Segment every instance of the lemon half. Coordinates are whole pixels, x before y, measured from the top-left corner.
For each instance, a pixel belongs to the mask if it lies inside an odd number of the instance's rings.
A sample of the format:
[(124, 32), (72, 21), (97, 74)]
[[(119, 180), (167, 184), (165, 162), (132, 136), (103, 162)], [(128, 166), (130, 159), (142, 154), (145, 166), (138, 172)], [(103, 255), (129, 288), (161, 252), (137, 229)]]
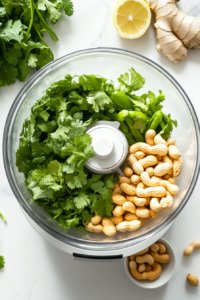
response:
[(142, 0), (120, 0), (116, 5), (114, 10), (113, 17), (113, 24), (116, 29), (121, 37), (129, 39), (133, 39), (141, 37), (146, 31), (150, 25), (151, 19), (151, 11), (149, 5), (146, 1)]

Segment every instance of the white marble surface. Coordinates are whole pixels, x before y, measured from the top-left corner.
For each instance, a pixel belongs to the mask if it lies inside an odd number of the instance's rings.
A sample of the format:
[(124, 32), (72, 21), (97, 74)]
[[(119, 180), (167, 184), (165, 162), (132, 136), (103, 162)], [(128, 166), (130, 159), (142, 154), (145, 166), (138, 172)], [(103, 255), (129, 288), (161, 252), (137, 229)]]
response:
[[(4, 270), (0, 271), (0, 300), (61, 300), (94, 299), (98, 300), (105, 299), (113, 300), (120, 299), (161, 299), (170, 300), (180, 299), (184, 300), (191, 299), (200, 299), (200, 287), (194, 288), (186, 284), (185, 278), (188, 273), (193, 273), (200, 277), (200, 254), (198, 250), (191, 258), (183, 259), (182, 250), (192, 241), (200, 238), (200, 219), (199, 215), (200, 207), (199, 195), (200, 189), (199, 180), (189, 202), (164, 237), (173, 245), (177, 256), (177, 265), (174, 277), (167, 285), (155, 290), (146, 291), (132, 284), (126, 276), (122, 262), (93, 262), (73, 261), (71, 256), (55, 248), (42, 239), (29, 224), (26, 220), (10, 188), (4, 170), (2, 156), (0, 154), (0, 209), (5, 215), (8, 221), (5, 225), (0, 219), (0, 254), (4, 255), (6, 263)], [(146, 56), (161, 65), (177, 79), (189, 96), (200, 118), (200, 50), (190, 50), (187, 59), (175, 65), (167, 60), (164, 56), (158, 54), (155, 48), (156, 44), (155, 32), (152, 25), (146, 34), (138, 40), (125, 40), (120, 38), (112, 25), (112, 13), (116, 0), (73, 0), (75, 11), (73, 17), (69, 18), (64, 17), (54, 28), (60, 40), (57, 44), (52, 46), (56, 58), (77, 50), (93, 47), (116, 47), (131, 50)], [(24, 83), (16, 83), (15, 85), (0, 90), (0, 136), (2, 141), (4, 123), (10, 107), (15, 97)], [(181, 0), (179, 7), (184, 12), (200, 18), (200, 5), (198, 0)]]

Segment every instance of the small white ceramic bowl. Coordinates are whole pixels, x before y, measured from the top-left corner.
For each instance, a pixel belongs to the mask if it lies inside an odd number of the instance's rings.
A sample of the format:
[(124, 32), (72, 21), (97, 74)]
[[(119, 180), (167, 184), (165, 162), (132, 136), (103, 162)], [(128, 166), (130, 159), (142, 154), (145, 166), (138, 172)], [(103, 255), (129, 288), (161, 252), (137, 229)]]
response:
[(167, 252), (165, 253), (169, 254), (170, 258), (170, 262), (165, 264), (161, 264), (162, 266), (162, 272), (159, 278), (153, 281), (145, 280), (140, 281), (134, 278), (131, 274), (129, 270), (129, 257), (125, 257), (124, 260), (124, 267), (127, 275), (132, 282), (137, 285), (143, 288), (150, 289), (152, 289), (160, 287), (167, 283), (171, 278), (174, 272), (175, 267), (176, 263), (176, 259), (175, 254), (172, 247), (171, 246), (167, 241), (163, 239), (159, 239), (158, 242), (162, 243), (166, 246), (167, 250)]

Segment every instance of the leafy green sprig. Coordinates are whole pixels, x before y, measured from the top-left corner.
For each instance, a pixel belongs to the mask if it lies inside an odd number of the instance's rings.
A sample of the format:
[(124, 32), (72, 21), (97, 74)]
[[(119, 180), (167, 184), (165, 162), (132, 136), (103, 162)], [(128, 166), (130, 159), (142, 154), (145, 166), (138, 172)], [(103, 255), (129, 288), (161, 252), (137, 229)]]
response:
[(65, 14), (69, 16), (73, 15), (73, 5), (71, 0), (0, 0), (0, 87), (13, 84), (17, 80), (24, 81), (29, 73), (31, 68), (35, 68), (39, 69), (54, 59), (54, 56), (49, 46), (45, 41), (43, 37), (44, 32), (48, 32), (53, 42), (55, 43), (59, 40), (55, 33), (48, 24), (48, 20), (52, 25), (57, 23), (61, 17), (61, 10), (64, 9)]

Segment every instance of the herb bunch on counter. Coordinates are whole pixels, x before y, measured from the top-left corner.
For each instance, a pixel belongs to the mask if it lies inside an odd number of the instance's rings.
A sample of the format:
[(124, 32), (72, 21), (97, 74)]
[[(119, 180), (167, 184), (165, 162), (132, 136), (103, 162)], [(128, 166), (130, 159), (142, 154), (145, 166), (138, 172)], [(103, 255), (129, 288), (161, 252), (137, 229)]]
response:
[(32, 67), (39, 69), (54, 59), (54, 56), (50, 48), (43, 38), (43, 34), (47, 31), (54, 43), (58, 42), (58, 38), (48, 23), (56, 24), (61, 17), (61, 10), (63, 9), (66, 15), (71, 16), (73, 13), (73, 5), (71, 0), (9, 0), (0, 0), (0, 87), (13, 84), (17, 79), (24, 82)]
[(166, 98), (161, 91), (157, 98), (154, 93), (150, 92), (137, 97), (135, 92), (143, 87), (146, 80), (131, 67), (130, 74), (126, 73), (118, 78), (119, 86), (115, 87), (113, 82), (103, 77), (95, 75), (88, 75), (76, 76), (66, 75), (64, 80), (53, 83), (46, 91), (45, 95), (35, 103), (31, 110), (30, 118), (24, 121), (19, 147), (16, 154), (16, 162), (19, 172), (23, 172), (26, 180), (25, 184), (32, 194), (32, 199), (45, 209), (51, 217), (57, 220), (60, 225), (68, 229), (73, 226), (79, 229), (84, 229), (83, 223), (87, 224), (96, 211), (98, 215), (108, 217), (112, 215), (113, 206), (111, 189), (118, 180), (117, 175), (100, 175), (92, 173), (84, 167), (86, 161), (94, 156), (91, 138), (86, 132), (89, 126), (99, 120), (120, 121), (120, 128), (126, 136), (130, 146), (136, 142), (144, 142), (145, 132), (150, 128), (154, 129), (166, 139), (177, 124), (170, 116), (163, 114), (161, 102)]

